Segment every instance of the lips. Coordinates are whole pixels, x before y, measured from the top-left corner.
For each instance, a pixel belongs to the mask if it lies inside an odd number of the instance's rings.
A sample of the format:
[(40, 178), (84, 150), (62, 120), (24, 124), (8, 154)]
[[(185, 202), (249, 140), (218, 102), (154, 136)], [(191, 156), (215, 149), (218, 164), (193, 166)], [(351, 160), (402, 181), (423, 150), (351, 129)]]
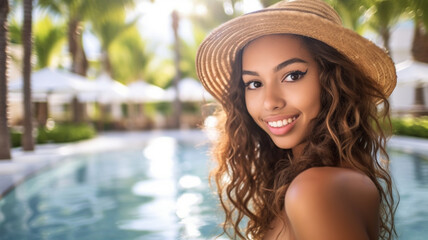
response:
[(281, 116), (264, 119), (265, 124), (266, 123), (269, 130), (272, 134), (277, 135), (284, 135), (288, 133), (293, 127), (294, 126), (297, 119), (298, 119), (299, 115), (290, 115), (288, 116)]

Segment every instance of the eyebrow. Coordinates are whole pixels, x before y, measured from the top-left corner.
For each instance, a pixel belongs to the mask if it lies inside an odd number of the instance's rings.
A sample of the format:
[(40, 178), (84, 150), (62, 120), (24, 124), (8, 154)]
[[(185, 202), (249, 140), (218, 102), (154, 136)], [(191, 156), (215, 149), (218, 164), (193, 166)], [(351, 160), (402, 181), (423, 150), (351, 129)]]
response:
[[(288, 60), (287, 60), (279, 64), (275, 67), (273, 68), (274, 72), (278, 72), (279, 71), (283, 68), (291, 64), (296, 63), (306, 63), (308, 62), (304, 60), (299, 58), (293, 58)], [(242, 75), (246, 75), (259, 76), (259, 74), (258, 73), (253, 71), (243, 70), (242, 73)]]

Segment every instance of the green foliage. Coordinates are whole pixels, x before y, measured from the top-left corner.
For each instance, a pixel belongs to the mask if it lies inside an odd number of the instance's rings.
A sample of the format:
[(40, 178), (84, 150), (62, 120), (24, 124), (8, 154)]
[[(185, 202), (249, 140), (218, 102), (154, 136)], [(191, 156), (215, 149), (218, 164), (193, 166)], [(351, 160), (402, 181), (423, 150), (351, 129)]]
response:
[(42, 140), (53, 141), (51, 142), (58, 143), (73, 142), (81, 140), (89, 139), (95, 136), (96, 133), (94, 128), (90, 125), (84, 124), (64, 124), (55, 126), (52, 130), (48, 130), (44, 128), (38, 130), (44, 132), (37, 135), (42, 137), (44, 133), (45, 135), (45, 139), (40, 139)]
[(267, 7), (272, 5), (280, 1), (281, 0), (260, 0), (260, 3), (264, 6), (262, 7)]
[(428, 138), (428, 117), (421, 117), (417, 118), (394, 118), (391, 120), (393, 127), (394, 134), (399, 135), (413, 136), (415, 137)]
[(114, 70), (114, 74), (113, 78), (121, 81), (127, 83), (137, 79), (144, 79), (145, 72), (149, 63), (155, 54), (146, 52), (146, 44), (139, 33), (136, 26), (132, 26), (120, 36), (117, 40), (113, 42), (109, 49), (111, 63)]
[[(38, 144), (51, 143), (59, 143), (74, 142), (78, 141), (92, 138), (96, 135), (96, 131), (92, 125), (84, 124), (57, 124), (53, 129), (49, 130), (43, 127), (42, 128), (38, 128), (37, 132), (36, 141)], [(22, 133), (18, 131), (11, 129), (10, 133), (11, 135), (11, 139), (12, 147), (17, 147), (21, 146)]]
[(408, 5), (410, 10), (410, 12), (415, 20), (415, 22), (422, 22), (427, 30), (428, 28), (428, 1), (426, 0), (405, 0), (404, 3), (405, 1)]
[[(36, 69), (39, 69), (50, 66), (53, 64), (54, 57), (60, 55), (62, 47), (64, 46), (66, 38), (65, 24), (59, 23), (54, 23), (49, 16), (45, 15), (35, 23), (33, 30), (33, 34), (34, 42), (33, 47), (36, 58)], [(10, 38), (10, 42), (16, 44), (22, 44), (22, 24), (17, 21), (16, 19), (12, 19), (9, 28)]]
[(401, 16), (406, 12), (405, 4), (403, 4), (403, 1), (389, 0), (365, 0), (367, 8), (365, 15), (367, 20), (367, 25), (373, 30), (381, 36), (383, 40), (385, 49), (389, 51), (391, 50), (389, 45), (391, 32), (391, 28), (396, 24)]
[[(136, 26), (138, 16), (131, 20), (127, 21), (125, 9), (122, 9), (122, 11), (116, 10), (116, 14), (109, 16), (111, 17), (93, 18), (91, 21), (91, 31), (97, 36), (100, 41), (102, 52), (103, 71), (107, 72), (114, 78), (121, 82), (126, 82), (124, 79), (118, 78), (115, 73), (117, 71), (125, 77), (129, 82), (129, 78), (134, 77), (135, 71), (138, 67), (138, 62), (132, 64), (132, 60), (140, 61), (143, 57), (142, 54), (144, 46)], [(121, 40), (123, 45), (118, 48), (113, 48), (113, 43), (119, 40), (128, 30), (133, 30), (130, 35), (129, 33)], [(125, 65), (126, 63), (122, 62), (118, 64), (117, 60), (125, 59), (129, 64), (134, 65), (133, 72), (129, 72), (129, 65)], [(116, 63), (111, 60), (113, 55), (119, 51), (119, 56), (123, 59), (116, 59)], [(123, 49), (127, 53), (131, 52), (130, 57), (120, 53)], [(139, 49), (133, 49), (130, 52), (128, 48), (132, 48), (136, 47)], [(121, 70), (124, 66), (128, 66), (125, 71)], [(138, 71), (136, 75), (140, 73)], [(137, 64), (137, 67), (134, 66)], [(116, 66), (112, 65), (116, 64)]]
[(183, 113), (196, 114), (200, 113), (201, 111), (200, 106), (201, 104), (197, 102), (183, 102), (182, 105), (182, 109)]
[(361, 34), (365, 29), (366, 26), (363, 18), (366, 11), (368, 7), (364, 3), (364, 1), (360, 1), (338, 0), (326, 0), (326, 2), (330, 4), (339, 14), (345, 27), (349, 28)]
[(165, 89), (171, 86), (172, 80), (174, 78), (175, 72), (174, 64), (172, 60), (173, 59), (166, 59), (154, 58), (153, 61), (150, 61), (147, 66), (144, 75), (144, 80), (149, 83), (153, 84)]
[(49, 132), (46, 128), (38, 128), (36, 142), (40, 144), (43, 144), (48, 143), (53, 141), (50, 139)]
[(89, 18), (97, 18), (101, 19), (105, 18), (109, 18), (115, 14), (117, 10), (121, 11), (125, 6), (129, 6), (129, 7), (134, 5), (134, 0), (69, 0), (38, 0), (37, 2), (38, 6), (49, 11), (50, 13), (55, 14), (62, 16), (66, 19), (77, 19), (78, 21), (85, 20)]
[(85, 124), (59, 124), (61, 125), (56, 125), (53, 129), (49, 130), (45, 128), (38, 128), (37, 143), (45, 143), (49, 142), (58, 143), (73, 142), (93, 138), (96, 134), (95, 129), (91, 125)]
[[(206, 31), (210, 31), (222, 23), (226, 22), (226, 21), (231, 19), (242, 14), (243, 13), (238, 11), (235, 7), (237, 2), (242, 2), (242, 0), (238, 1), (236, 0), (232, 1), (212, 0), (194, 0), (194, 5), (200, 4), (204, 5), (208, 11), (203, 16), (195, 14), (196, 15), (191, 16), (191, 20), (200, 27)], [(229, 3), (232, 11), (232, 13), (226, 13), (224, 8), (225, 3)]]
[(64, 24), (54, 24), (50, 17), (45, 16), (45, 17), (41, 19), (35, 24), (34, 33), (34, 48), (37, 59), (37, 68), (40, 69), (52, 65), (54, 56), (59, 54), (64, 43), (66, 39), (65, 26)]
[(154, 103), (155, 108), (156, 112), (158, 112), (164, 115), (168, 115), (172, 114), (173, 109), (172, 108), (172, 103), (170, 102), (157, 102), (159, 103)]
[(11, 140), (11, 145), (12, 147), (16, 147), (21, 146), (21, 143), (22, 133), (12, 129), (10, 130)]
[(8, 29), (10, 42), (16, 44), (22, 44), (22, 40), (21, 35), (22, 28), (21, 24), (16, 20), (18, 19), (13, 18), (9, 23), (9, 27)]
[(117, 39), (120, 35), (129, 29), (135, 26), (136, 22), (137, 22), (138, 18), (134, 18), (133, 20), (125, 22), (126, 14), (124, 10), (122, 12), (118, 12), (113, 19), (113, 18), (92, 19), (91, 24), (92, 28), (91, 29), (92, 31), (98, 38), (104, 51), (108, 51), (113, 41)]

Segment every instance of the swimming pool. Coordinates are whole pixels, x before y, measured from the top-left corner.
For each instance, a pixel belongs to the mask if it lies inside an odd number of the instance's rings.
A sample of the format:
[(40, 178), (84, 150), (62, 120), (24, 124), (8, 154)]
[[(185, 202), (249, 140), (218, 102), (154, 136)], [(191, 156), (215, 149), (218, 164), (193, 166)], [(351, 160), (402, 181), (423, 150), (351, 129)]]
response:
[[(219, 224), (223, 218), (215, 196), (208, 184), (207, 177), (210, 166), (207, 153), (209, 146), (179, 142), (173, 137), (162, 136), (154, 138), (144, 145), (125, 150), (70, 156), (60, 166), (45, 171), (20, 185), (0, 200), (0, 238), (5, 240), (36, 239), (77, 239), (81, 240), (118, 239), (170, 240), (175, 239), (214, 239), (221, 231)], [(397, 227), (400, 239), (410, 240), (425, 239), (428, 233), (428, 161), (418, 156), (391, 151), (391, 169), (401, 195), (401, 200), (397, 215)]]
[(397, 239), (406, 240), (426, 240), (428, 237), (428, 159), (427, 157), (393, 151), (390, 151), (391, 165), (391, 171), (400, 195), (400, 202), (396, 214), (396, 225), (399, 238)]

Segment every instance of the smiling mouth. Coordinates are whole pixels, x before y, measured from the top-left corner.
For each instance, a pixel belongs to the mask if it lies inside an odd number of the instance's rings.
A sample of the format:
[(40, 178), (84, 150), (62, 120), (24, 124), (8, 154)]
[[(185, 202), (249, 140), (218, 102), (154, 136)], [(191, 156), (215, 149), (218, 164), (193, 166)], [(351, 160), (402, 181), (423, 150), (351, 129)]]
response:
[(290, 124), (296, 120), (298, 116), (293, 116), (295, 117), (292, 117), (280, 120), (274, 121), (270, 121), (266, 123), (271, 127), (276, 128), (278, 128), (283, 127), (288, 125), (289, 124)]

